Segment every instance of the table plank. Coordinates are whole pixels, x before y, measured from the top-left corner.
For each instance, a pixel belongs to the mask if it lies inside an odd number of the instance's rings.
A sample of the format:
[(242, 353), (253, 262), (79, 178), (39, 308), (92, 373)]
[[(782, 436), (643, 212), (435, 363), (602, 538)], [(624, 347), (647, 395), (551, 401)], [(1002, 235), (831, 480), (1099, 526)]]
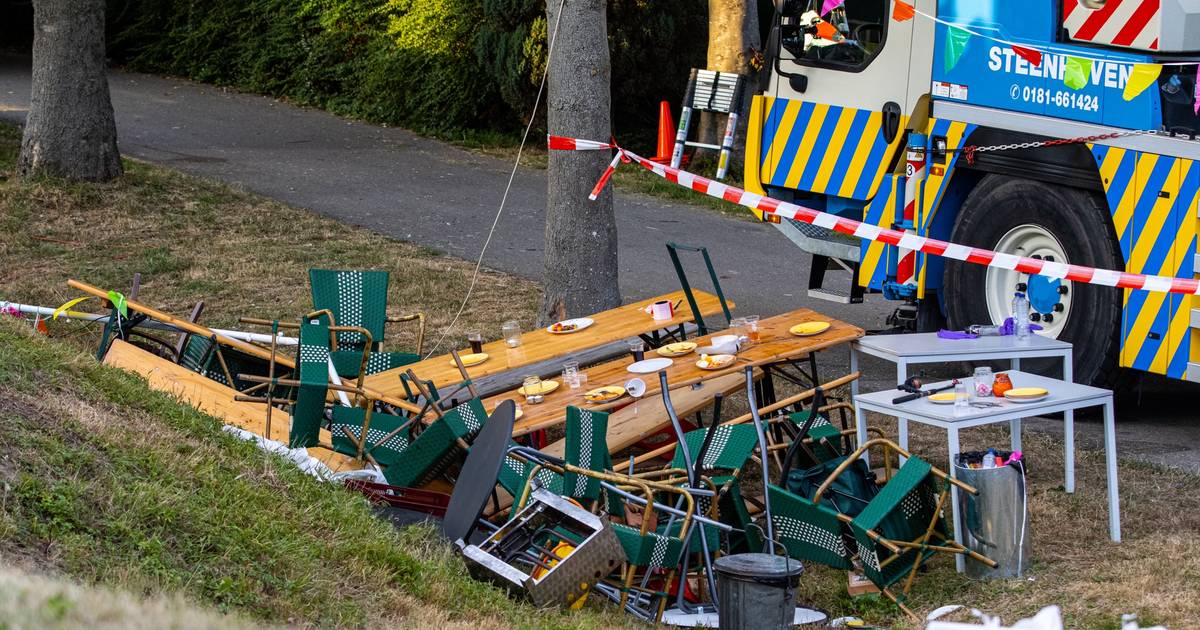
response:
[[(861, 328), (829, 318), (806, 307), (759, 321), (760, 341), (741, 351), (736, 361), (722, 370), (705, 370), (695, 366), (700, 356), (695, 353), (675, 358), (673, 364), (666, 369), (669, 386), (674, 390), (702, 382), (714, 380), (731, 374), (742, 375), (747, 366), (760, 367), (803, 357), (810, 353), (855, 340), (866, 334)], [(587, 387), (572, 391), (564, 384), (546, 396), (544, 401), (536, 405), (525, 404), (522, 397), (514, 390), (485, 399), (485, 405), (489, 410), (505, 399), (522, 403), (523, 416), (514, 427), (514, 435), (521, 435), (564, 422), (566, 405), (575, 405), (598, 409), (608, 409), (620, 404), (628, 404), (628, 397), (605, 405), (590, 405), (583, 398), (583, 392), (597, 387), (623, 384), (633, 377), (640, 377), (647, 385), (646, 397), (654, 396), (661, 390), (658, 374), (632, 374), (625, 369), (633, 362), (631, 355), (582, 370), (588, 377)], [(823, 333), (808, 337), (797, 337), (787, 331), (796, 324), (811, 321), (828, 321), (832, 326)], [(729, 332), (722, 331), (693, 340), (702, 346), (706, 345), (711, 337)], [(647, 358), (658, 355), (648, 352)]]
[[(483, 344), (483, 351), (491, 356), (482, 364), (467, 368), (467, 373), (473, 380), (576, 353), (588, 349), (666, 328), (672, 328), (695, 319), (682, 291), (670, 293), (635, 302), (590, 316), (595, 322), (592, 326), (572, 334), (551, 334), (541, 328), (522, 334), (522, 345), (517, 348), (508, 348), (503, 339)], [(410, 368), (420, 378), (433, 381), (436, 387), (443, 388), (461, 382), (461, 376), (448, 353), (399, 368), (367, 376), (364, 382), (366, 388), (391, 396), (403, 398), (405, 394), (399, 376)], [(674, 318), (667, 320), (655, 320), (643, 311), (645, 307), (659, 300), (683, 301)], [(714, 295), (703, 291), (694, 291), (698, 307), (704, 317), (721, 312), (720, 300)]]
[[(286, 444), (291, 423), (289, 414), (276, 408), (272, 413), (271, 433), (266, 437), (266, 406), (262, 404), (235, 401), (236, 391), (179, 365), (163, 359), (121, 340), (115, 340), (105, 356), (104, 363), (138, 374), (145, 378), (151, 388), (176, 396), (201, 411), (217, 418), (225, 423), (274, 440)], [(307, 448), (309, 454), (336, 471), (343, 469), (357, 469), (361, 467), (354, 459), (324, 448)], [(320, 441), (329, 444), (332, 437), (327, 430), (321, 428)]]

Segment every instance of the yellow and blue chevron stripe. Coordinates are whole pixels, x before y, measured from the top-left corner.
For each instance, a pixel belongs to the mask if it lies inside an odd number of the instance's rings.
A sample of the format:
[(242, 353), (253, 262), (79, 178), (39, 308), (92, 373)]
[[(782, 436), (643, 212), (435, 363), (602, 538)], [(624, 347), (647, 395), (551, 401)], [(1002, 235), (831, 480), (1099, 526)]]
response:
[[(934, 221), (958, 158), (960, 154), (954, 150), (959, 148), (974, 129), (975, 125), (943, 119), (933, 119), (919, 132), (931, 137), (944, 137), (950, 150), (946, 164), (927, 164), (926, 175), (919, 192), (917, 224), (919, 234), (943, 239), (949, 236), (948, 226), (945, 233), (932, 233)], [(903, 213), (905, 176), (892, 174), (885, 177), (864, 212), (864, 222), (889, 228)], [(896, 270), (888, 270), (886, 262), (889, 245), (879, 242), (864, 242), (861, 247), (859, 280), (862, 285), (875, 290), (881, 290), (887, 276)], [(930, 264), (941, 265), (940, 261), (930, 259), (923, 254), (917, 254), (918, 295), (923, 298)], [(940, 288), (940, 266), (928, 278), (933, 284), (931, 288)]]
[[(1200, 165), (1195, 161), (1113, 147), (1093, 145), (1091, 149), (1096, 160), (1109, 204), (1114, 228), (1128, 272), (1191, 278), (1196, 247), (1196, 214), (1200, 193)], [(1189, 320), (1193, 297), (1127, 289), (1123, 295), (1121, 365), (1178, 378), (1185, 376), (1192, 345)]]
[(757, 158), (757, 178), (761, 185), (799, 190), (864, 201), (873, 197), (901, 142), (902, 133), (889, 144), (881, 134), (882, 112), (765, 96), (755, 96), (755, 105), (758, 109), (758, 121), (751, 117), (752, 130), (761, 129), (755, 152), (747, 151), (749, 159)]

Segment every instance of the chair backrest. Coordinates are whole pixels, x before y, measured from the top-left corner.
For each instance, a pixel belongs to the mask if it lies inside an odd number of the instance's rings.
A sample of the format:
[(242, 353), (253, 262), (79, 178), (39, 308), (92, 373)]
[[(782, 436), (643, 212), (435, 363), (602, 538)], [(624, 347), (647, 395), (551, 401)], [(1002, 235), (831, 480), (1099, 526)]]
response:
[[(707, 470), (722, 470), (731, 471), (741, 469), (757, 445), (757, 433), (753, 425), (747, 424), (727, 425), (718, 426), (704, 457), (701, 467)], [(699, 457), (707, 429), (696, 429), (685, 434), (685, 440), (692, 457)], [(690, 467), (684, 460), (683, 449), (677, 446), (671, 465), (672, 469)]]
[[(594, 411), (568, 406), (566, 410), (565, 444), (564, 453), (566, 462), (573, 465), (595, 471), (604, 471), (611, 468), (611, 461), (606, 438), (609, 414), (605, 412)], [(600, 479), (570, 472), (564, 473), (563, 494), (578, 499), (595, 500), (600, 496)]]
[(458, 443), (460, 439), (469, 442), (480, 432), (488, 418), (480, 399), (475, 398), (450, 410), (420, 433), (400, 459), (384, 471), (389, 484), (400, 486), (418, 486), (431, 480), (443, 472), (463, 453)]
[[(389, 278), (388, 271), (327, 270), (314, 268), (309, 271), (314, 310), (328, 309), (333, 312), (337, 326), (356, 326), (364, 328), (370, 333), (374, 342), (383, 342)], [(344, 331), (336, 333), (339, 346), (345, 345), (349, 349), (361, 349), (366, 340), (360, 333)]]
[[(409, 419), (380, 412), (371, 413), (370, 423), (367, 428), (367, 437), (363, 447), (363, 453), (373, 459), (380, 465), (389, 466), (400, 460), (412, 441), (408, 430), (395, 431), (408, 423)], [(366, 410), (360, 407), (349, 407), (338, 405), (332, 407), (332, 422), (330, 428), (332, 436), (332, 443), (335, 451), (352, 456), (358, 456), (357, 441), (360, 437), (366, 416)]]
[(843, 528), (835, 512), (772, 484), (767, 487), (770, 495), (772, 524), (776, 536), (786, 549), (789, 556), (799, 560), (806, 560), (845, 570), (852, 569), (851, 551), (847, 546), (842, 534)]
[(692, 313), (700, 335), (708, 335), (708, 329), (699, 309), (689, 280), (678, 255), (678, 250), (698, 252), (701, 254), (710, 276), (714, 291), (721, 305), (726, 326), (732, 321), (732, 316), (720, 284), (719, 279), (708, 253), (706, 247), (697, 247), (668, 242), (666, 247)]
[(328, 387), (329, 338), (329, 326), (324, 323), (303, 322), (300, 327), (298, 357), (298, 373), (300, 384), (296, 393), (296, 398), (291, 410), (292, 422), (289, 438), (291, 448), (317, 446), (319, 442), (319, 431), (324, 418), (324, 409)]
[(931, 525), (944, 536), (949, 536), (942, 513), (935, 516), (937, 508), (938, 481), (932, 473), (931, 465), (917, 457), (909, 457), (871, 501), (851, 523), (851, 529), (858, 544), (859, 554), (865, 574), (877, 585), (886, 586), (905, 576), (921, 552), (917, 550), (904, 550), (902, 557), (883, 565), (892, 552), (872, 541), (867, 532), (871, 530), (890, 540), (913, 542), (923, 537)]

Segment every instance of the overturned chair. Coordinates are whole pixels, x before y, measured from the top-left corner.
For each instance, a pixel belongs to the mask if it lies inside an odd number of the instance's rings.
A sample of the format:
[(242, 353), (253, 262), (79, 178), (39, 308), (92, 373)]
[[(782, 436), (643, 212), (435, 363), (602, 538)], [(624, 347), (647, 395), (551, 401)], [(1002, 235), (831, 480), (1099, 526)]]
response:
[[(890, 441), (882, 438), (869, 440), (841, 462), (810, 497), (801, 496), (775, 485), (768, 488), (774, 532), (791, 557), (852, 571), (856, 556), (864, 574), (907, 614), (916, 618), (904, 604), (920, 567), (936, 553), (961, 554), (993, 567), (995, 562), (955, 542), (947, 527), (944, 514), (952, 484), (965, 493), (978, 494), (976, 489), (953, 478)], [(854, 517), (839, 511), (839, 503), (827, 500), (827, 495), (842, 475), (848, 473), (872, 447), (882, 447), (885, 458), (893, 454), (908, 458), (881, 489), (862, 506)], [(899, 594), (890, 589), (902, 581)]]

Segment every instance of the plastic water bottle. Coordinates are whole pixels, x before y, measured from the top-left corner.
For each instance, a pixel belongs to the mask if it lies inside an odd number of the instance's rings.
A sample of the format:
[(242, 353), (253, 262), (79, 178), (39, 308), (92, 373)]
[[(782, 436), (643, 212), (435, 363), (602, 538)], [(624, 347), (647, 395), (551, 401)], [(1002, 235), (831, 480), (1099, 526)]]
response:
[(983, 457), (981, 464), (982, 468), (989, 469), (996, 468), (996, 462), (995, 464), (996, 454), (993, 448), (989, 448)]
[(1019, 342), (1023, 342), (1028, 340), (1031, 333), (1029, 315), (1030, 305), (1028, 300), (1023, 292), (1016, 292), (1013, 299), (1012, 306), (1013, 317), (1016, 337)]

